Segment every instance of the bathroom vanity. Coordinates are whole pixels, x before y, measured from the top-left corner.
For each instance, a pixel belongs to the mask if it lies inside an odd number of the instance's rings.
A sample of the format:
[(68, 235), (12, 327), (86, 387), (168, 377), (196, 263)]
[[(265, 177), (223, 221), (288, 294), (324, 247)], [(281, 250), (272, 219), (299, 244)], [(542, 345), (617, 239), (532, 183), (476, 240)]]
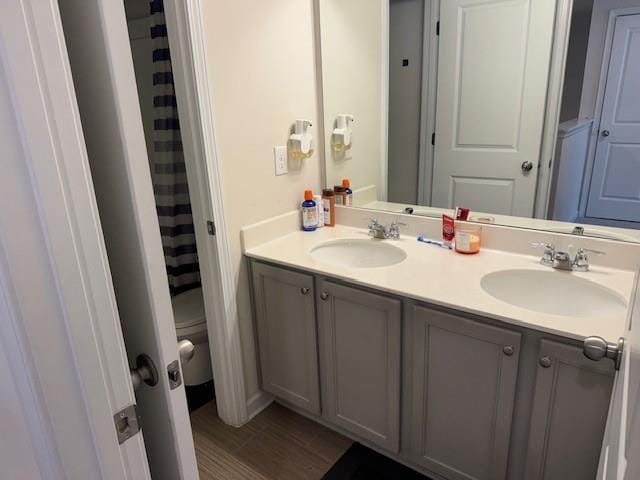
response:
[[(566, 275), (538, 264), (539, 257), (492, 251), (469, 257), (416, 242), (415, 238), (403, 237), (396, 242), (369, 240), (362, 229), (339, 226), (309, 235), (296, 232), (247, 250), (253, 283), (254, 307), (263, 389), (275, 395), (284, 404), (433, 477), (448, 479), (592, 479), (596, 474), (615, 371), (614, 362), (607, 359), (595, 362), (583, 355), (583, 338), (596, 334), (613, 343), (624, 330), (626, 307), (606, 306), (599, 316), (542, 313), (508, 304), (484, 292), (481, 279), (501, 271), (531, 272), (535, 275)], [(316, 259), (318, 249), (343, 242), (370, 242), (403, 250), (391, 266), (340, 266), (340, 252), (333, 252), (334, 263)], [(583, 277), (622, 299), (630, 296), (634, 274), (595, 266), (591, 271), (570, 277)], [(358, 253), (343, 258), (357, 262)]]

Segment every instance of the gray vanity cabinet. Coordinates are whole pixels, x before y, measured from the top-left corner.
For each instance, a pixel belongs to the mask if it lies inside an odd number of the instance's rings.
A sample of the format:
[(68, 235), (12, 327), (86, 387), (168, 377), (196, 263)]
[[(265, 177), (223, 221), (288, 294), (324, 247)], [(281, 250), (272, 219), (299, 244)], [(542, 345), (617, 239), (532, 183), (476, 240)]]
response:
[(412, 372), (411, 461), (450, 480), (484, 480), (505, 478), (507, 465), (521, 338), (521, 333), (416, 305), (413, 311), (413, 353)]
[(318, 362), (315, 305), (312, 276), (254, 262), (252, 268), (256, 319), (263, 388), (295, 406), (315, 414), (320, 414)]
[(547, 340), (541, 340), (527, 454), (525, 480), (565, 480), (570, 479), (595, 480), (606, 421), (615, 371), (612, 361), (593, 362), (584, 356), (581, 348)]
[(318, 287), (319, 324), (323, 415), (328, 421), (369, 441), (391, 452), (399, 452), (400, 422), (401, 332), (401, 318), (402, 304), (400, 300), (323, 280)]

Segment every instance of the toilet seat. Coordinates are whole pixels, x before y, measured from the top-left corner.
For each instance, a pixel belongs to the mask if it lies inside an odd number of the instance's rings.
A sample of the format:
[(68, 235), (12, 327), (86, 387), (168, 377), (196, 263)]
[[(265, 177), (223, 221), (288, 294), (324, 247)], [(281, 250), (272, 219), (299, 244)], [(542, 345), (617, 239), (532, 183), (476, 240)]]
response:
[(197, 288), (182, 293), (172, 298), (172, 303), (175, 325), (178, 335), (182, 335), (181, 331), (187, 329), (194, 330), (189, 327), (204, 325), (204, 328), (195, 329), (199, 331), (206, 329), (206, 320), (203, 297), (202, 288)]

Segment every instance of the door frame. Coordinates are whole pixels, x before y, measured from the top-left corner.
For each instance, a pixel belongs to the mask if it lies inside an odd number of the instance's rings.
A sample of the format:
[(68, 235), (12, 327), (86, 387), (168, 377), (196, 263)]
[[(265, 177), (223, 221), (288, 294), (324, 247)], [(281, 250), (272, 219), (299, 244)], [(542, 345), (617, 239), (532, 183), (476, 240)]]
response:
[(595, 162), (602, 112), (611, 57), (614, 32), (616, 20), (620, 16), (640, 14), (640, 7), (624, 7), (626, 8), (611, 9), (609, 13), (605, 43), (602, 59), (597, 92), (595, 102), (595, 108), (589, 141), (586, 161), (579, 206), (579, 217), (586, 217), (586, 213)]
[(553, 176), (557, 139), (558, 128), (560, 123), (561, 103), (563, 91), (567, 57), (574, 0), (557, 0), (549, 74), (547, 89), (547, 95), (540, 152), (538, 162), (538, 171), (533, 218), (547, 219), (551, 212), (550, 207), (551, 188), (553, 183)]
[(439, 22), (440, 0), (424, 0), (421, 91), (420, 125), (418, 169), (418, 187), (417, 204), (427, 206), (431, 204), (431, 196), (433, 175), (434, 147), (431, 141), (431, 135), (435, 133), (438, 64), (439, 38), (435, 31), (437, 22)]
[[(225, 214), (220, 163), (217, 152), (205, 42), (205, 36), (202, 21), (202, 0), (165, 0), (165, 14), (174, 71), (174, 80), (183, 136), (183, 144), (200, 266), (218, 414), (225, 423), (235, 426), (240, 426), (249, 420), (249, 414), (243, 368), (241, 343), (238, 333), (237, 291), (230, 251), (230, 242)], [(214, 221), (215, 235), (209, 235), (206, 221)]]

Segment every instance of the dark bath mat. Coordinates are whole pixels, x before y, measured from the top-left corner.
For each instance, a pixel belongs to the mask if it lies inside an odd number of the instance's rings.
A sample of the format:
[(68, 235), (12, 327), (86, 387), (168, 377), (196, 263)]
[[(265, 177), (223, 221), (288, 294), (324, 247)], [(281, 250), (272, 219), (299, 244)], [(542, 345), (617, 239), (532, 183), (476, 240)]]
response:
[(323, 480), (431, 480), (431, 479), (358, 443), (354, 443), (342, 456), (323, 477)]

